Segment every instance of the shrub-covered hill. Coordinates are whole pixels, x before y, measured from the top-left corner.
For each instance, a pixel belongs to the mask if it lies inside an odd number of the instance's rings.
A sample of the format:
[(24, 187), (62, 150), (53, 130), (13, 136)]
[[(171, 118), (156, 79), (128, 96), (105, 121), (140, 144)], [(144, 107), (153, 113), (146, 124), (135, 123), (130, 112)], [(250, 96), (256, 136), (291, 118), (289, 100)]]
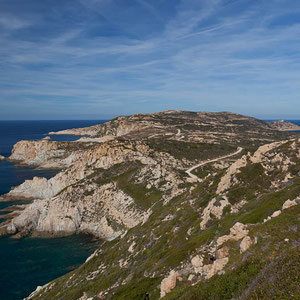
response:
[[(147, 153), (161, 165), (168, 156), (170, 162), (160, 174), (154, 167), (138, 160), (124, 161), (103, 169), (95, 169), (78, 183), (70, 185), (58, 196), (74, 205), (81, 199), (99, 199), (97, 195), (108, 190), (112, 193), (118, 189), (131, 198), (117, 204), (122, 205), (128, 201), (128, 207), (148, 215), (144, 219), (133, 226), (123, 227), (114, 219), (110, 219), (108, 213), (106, 219), (119, 235), (112, 240), (105, 241), (101, 246), (82, 266), (36, 290), (28, 299), (149, 299), (212, 299), (299, 299), (299, 245), (300, 159), (300, 138), (292, 138), (241, 151), (239, 154), (225, 157), (219, 154), (220, 159), (211, 161), (193, 170), (194, 177), (189, 176), (184, 170), (188, 164), (183, 158), (170, 153), (175, 150), (171, 148), (164, 156), (157, 157), (157, 152), (152, 150)], [(132, 221), (142, 215), (132, 213)], [(94, 201), (93, 205), (103, 206), (102, 202)], [(116, 209), (116, 206), (105, 206), (107, 210)], [(102, 214), (106, 211), (99, 208), (98, 214)], [(159, 154), (164, 151), (160, 147)]]

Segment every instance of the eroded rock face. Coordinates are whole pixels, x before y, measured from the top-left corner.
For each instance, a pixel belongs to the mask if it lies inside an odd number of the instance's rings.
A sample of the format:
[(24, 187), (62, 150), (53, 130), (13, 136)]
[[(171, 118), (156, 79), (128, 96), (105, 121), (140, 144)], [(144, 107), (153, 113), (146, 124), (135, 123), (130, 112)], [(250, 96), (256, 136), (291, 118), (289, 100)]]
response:
[[(141, 143), (127, 144), (123, 142), (113, 141), (107, 144), (100, 144), (79, 154), (72, 166), (64, 170), (49, 180), (37, 177), (26, 181), (19, 186), (14, 188), (7, 195), (11, 197), (21, 197), (37, 199), (18, 216), (12, 220), (17, 232), (23, 235), (27, 233), (37, 234), (64, 235), (76, 232), (88, 232), (102, 238), (110, 240), (124, 233), (128, 229), (146, 221), (151, 213), (151, 209), (141, 209), (132, 197), (125, 192), (114, 182), (106, 184), (88, 179), (91, 174), (92, 179), (95, 173), (103, 171), (126, 162), (135, 162), (140, 168), (133, 183), (138, 185), (148, 182), (146, 190), (160, 189), (163, 194), (162, 199), (165, 203), (180, 192), (178, 186), (181, 182), (176, 174), (170, 170), (177, 165), (177, 161), (168, 154), (155, 153), (150, 157), (149, 148)], [(164, 184), (160, 184), (163, 179)]]
[(70, 166), (72, 162), (76, 159), (76, 155), (72, 153), (75, 149), (70, 142), (59, 142), (44, 140), (38, 141), (20, 141), (14, 145), (11, 156), (9, 158), (10, 160), (19, 161), (25, 164), (33, 166), (37, 166), (45, 168), (60, 168)]
[(178, 275), (176, 271), (172, 270), (169, 275), (169, 276), (162, 280), (160, 288), (160, 295), (161, 299), (163, 297), (173, 289), (176, 287), (176, 282)]
[(116, 187), (115, 183), (112, 183), (101, 186), (93, 191), (93, 195), (86, 197), (84, 202), (80, 200), (81, 195), (78, 189), (71, 192), (67, 191), (51, 199), (36, 200), (30, 205), (17, 217), (11, 221), (17, 232), (30, 232), (37, 235), (45, 233), (53, 235), (62, 235), (71, 234), (77, 232), (88, 232), (105, 239), (113, 239), (126, 231), (126, 230), (146, 221), (149, 215), (145, 212), (137, 208), (134, 204), (134, 200)]
[[(68, 186), (84, 178), (94, 171), (89, 167), (94, 165), (94, 168), (101, 168), (106, 169), (118, 163), (121, 163), (125, 161), (139, 160), (143, 163), (148, 164), (155, 163), (155, 161), (147, 156), (147, 148), (141, 145), (136, 147), (136, 149), (124, 148), (121, 143), (113, 143), (95, 146), (94, 148), (81, 152), (74, 152), (66, 159), (71, 161), (69, 163), (73, 165), (59, 173), (54, 177), (48, 180), (44, 178), (40, 178), (36, 177), (32, 180), (27, 180), (22, 184), (12, 189), (8, 194), (9, 196), (35, 198), (44, 199), (52, 197)], [(36, 150), (33, 146), (33, 150), (24, 156), (18, 155), (18, 159), (25, 163), (34, 159), (34, 162), (40, 160), (40, 156), (36, 154)], [(42, 148), (42, 145), (39, 140), (36, 144), (29, 143), (29, 144), (22, 141), (19, 145), (24, 145), (25, 151), (28, 146), (31, 150), (33, 145), (40, 145), (37, 147)], [(40, 150), (44, 158), (47, 148), (47, 146), (44, 150)], [(22, 147), (17, 146), (18, 152), (22, 153)], [(41, 141), (47, 145), (48, 145), (49, 141)], [(15, 159), (17, 155), (13, 154), (11, 158)], [(64, 165), (60, 165), (62, 168)]]

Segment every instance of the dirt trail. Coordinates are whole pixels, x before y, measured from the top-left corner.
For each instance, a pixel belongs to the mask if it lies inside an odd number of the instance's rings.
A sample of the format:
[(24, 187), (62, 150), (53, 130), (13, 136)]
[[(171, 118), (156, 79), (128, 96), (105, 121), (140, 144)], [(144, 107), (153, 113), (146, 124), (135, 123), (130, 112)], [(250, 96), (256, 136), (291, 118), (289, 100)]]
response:
[(207, 164), (221, 160), (226, 158), (231, 157), (240, 153), (243, 149), (242, 147), (238, 147), (237, 149), (238, 150), (233, 153), (220, 157), (210, 160), (205, 161), (193, 166), (187, 170), (185, 172), (193, 179), (199, 180), (201, 179), (197, 176), (191, 173), (194, 170), (198, 168)]

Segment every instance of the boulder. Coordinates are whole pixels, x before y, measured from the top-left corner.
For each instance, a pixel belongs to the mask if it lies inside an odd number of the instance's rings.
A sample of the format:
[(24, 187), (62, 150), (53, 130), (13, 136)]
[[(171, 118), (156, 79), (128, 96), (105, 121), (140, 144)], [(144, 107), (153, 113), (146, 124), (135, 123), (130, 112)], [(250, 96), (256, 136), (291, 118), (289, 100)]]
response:
[(188, 278), (188, 281), (192, 281), (195, 277), (195, 275), (194, 274), (190, 274)]
[(0, 161), (6, 159), (4, 156), (0, 155)]
[(246, 225), (238, 222), (233, 225), (233, 226), (230, 230), (230, 234), (228, 235), (222, 236), (217, 239), (217, 245), (219, 246), (223, 244), (225, 242), (229, 240), (232, 240), (237, 241), (243, 238), (248, 235), (249, 230), (248, 232)]
[(176, 271), (172, 270), (169, 275), (169, 276), (163, 279), (161, 283), (160, 290), (161, 288), (160, 294), (161, 299), (163, 297), (173, 289), (176, 287), (176, 280), (178, 275)]
[(294, 200), (289, 200), (285, 201), (285, 202), (282, 207), (282, 210), (289, 208), (293, 206), (297, 205), (297, 203), (296, 199)]
[(248, 250), (252, 243), (253, 243), (250, 237), (249, 236), (245, 236), (241, 242), (240, 245), (240, 253), (242, 253)]
[(244, 237), (244, 236), (248, 234), (248, 230), (246, 229), (246, 225), (245, 225), (241, 223), (237, 222), (230, 230), (230, 234), (233, 238), (234, 240), (238, 240)]
[(278, 216), (282, 213), (281, 212), (280, 210), (276, 211), (271, 215), (271, 218), (277, 217)]

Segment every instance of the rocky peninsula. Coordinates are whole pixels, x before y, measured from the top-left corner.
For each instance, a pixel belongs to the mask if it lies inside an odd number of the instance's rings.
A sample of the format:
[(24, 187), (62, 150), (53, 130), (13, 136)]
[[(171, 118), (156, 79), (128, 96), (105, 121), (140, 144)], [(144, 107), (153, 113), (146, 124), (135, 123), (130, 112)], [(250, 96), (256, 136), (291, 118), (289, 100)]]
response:
[(280, 121), (275, 121), (269, 122), (269, 125), (271, 125), (271, 127), (277, 130), (284, 131), (300, 131), (300, 126), (297, 125), (291, 122), (286, 121), (282, 120)]
[[(125, 117), (119, 117), (103, 124), (79, 129), (73, 129), (55, 133), (90, 136), (87, 141), (57, 142), (48, 140), (34, 141), (21, 141), (16, 144), (9, 159), (19, 163), (40, 168), (57, 168), (62, 171), (50, 179), (36, 177), (21, 184), (2, 197), (5, 200), (25, 198), (31, 201), (18, 208), (17, 214), (1, 223), (0, 235), (11, 235), (16, 238), (30, 236), (59, 236), (77, 233), (89, 233), (106, 241), (81, 267), (33, 292), (28, 299), (139, 299), (149, 292), (152, 299), (191, 299), (206, 289), (206, 295), (213, 292), (212, 286), (218, 282), (222, 290), (223, 280), (234, 283), (243, 267), (247, 275), (240, 290), (227, 290), (232, 296), (247, 295), (242, 299), (250, 299), (254, 291), (268, 297), (275, 296), (267, 288), (268, 282), (261, 272), (274, 272), (281, 267), (285, 259), (295, 262), (297, 224), (296, 219), (299, 212), (300, 152), (300, 134), (280, 130), (261, 120), (228, 112), (212, 113), (204, 112), (166, 111), (150, 114), (141, 114)], [(285, 279), (285, 284), (294, 294), (293, 283), (295, 279), (292, 274)], [(252, 260), (257, 263), (255, 272), (249, 267)], [(283, 260), (272, 259), (272, 255), (279, 255)], [(263, 264), (262, 252), (268, 258)], [(274, 289), (274, 294), (281, 291)]]

